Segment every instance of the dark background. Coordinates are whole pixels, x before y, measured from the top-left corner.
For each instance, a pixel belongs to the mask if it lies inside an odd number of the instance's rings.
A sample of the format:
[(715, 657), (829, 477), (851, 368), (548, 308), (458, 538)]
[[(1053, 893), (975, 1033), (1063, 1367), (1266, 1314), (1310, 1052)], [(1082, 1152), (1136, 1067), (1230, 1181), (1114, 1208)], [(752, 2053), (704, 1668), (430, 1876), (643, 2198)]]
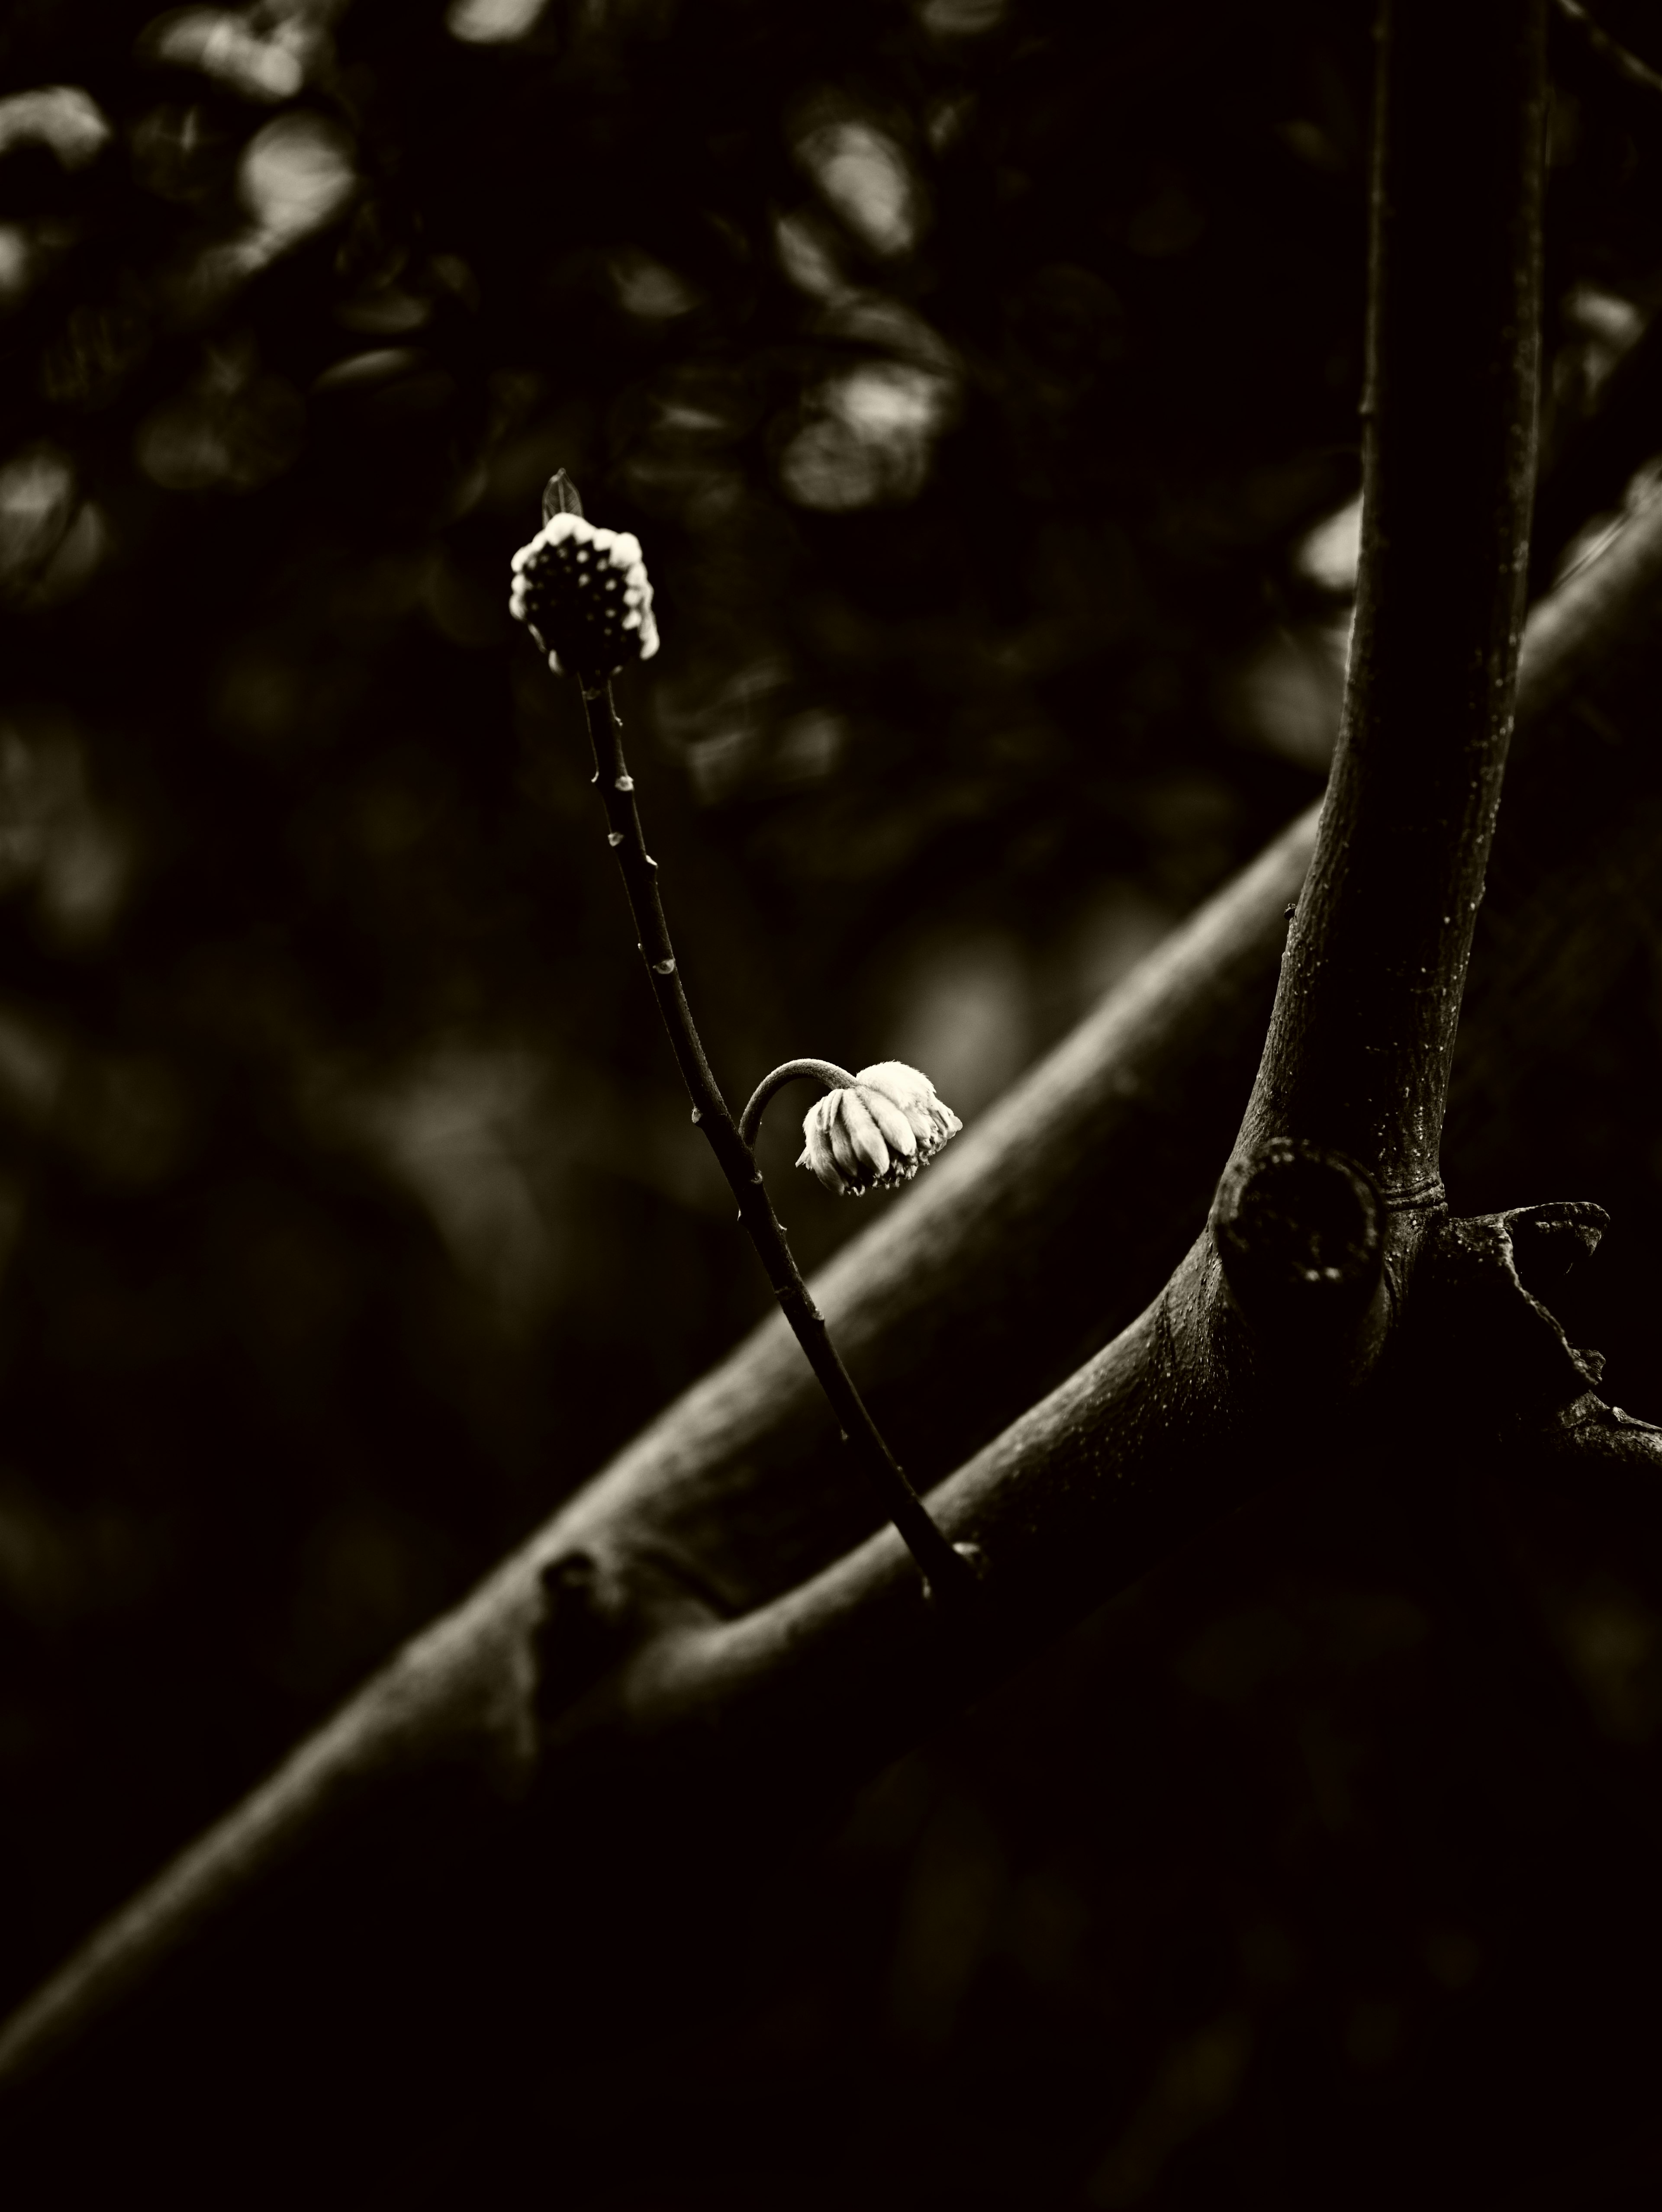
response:
[[(1358, 483), (1371, 11), (1366, 5), (581, 0), (270, 5), (240, 15), (40, 2), (10, 9), (0, 57), (0, 1983), (10, 1999), (762, 1314), (765, 1289), (685, 1112), (589, 793), (579, 705), (506, 617), (508, 562), (563, 465), (599, 523), (638, 532), (655, 585), (663, 653), (619, 687), (642, 810), (692, 1000), (730, 1097), (788, 1055), (915, 1060), (968, 1120), (1319, 788), (1336, 716), (1348, 584), (1338, 527)], [(1475, 1632), (1364, 1515), (1241, 1540), (1111, 1608), (977, 1717), (890, 1774), (831, 1850), (785, 1878), (757, 1915), (750, 2008), (569, 2094), (582, 2203), (1118, 2204), (1300, 2201), (1311, 2172), (1369, 2174), (1461, 2085), (1473, 2142), (1507, 2102), (1524, 1990), (1568, 1990), (1531, 1898), (1555, 1864), (1531, 1808), (1582, 1796), (1532, 1750), (1474, 1796), (1470, 1747), (1508, 1726)], [(1662, 296), (1662, 106), (1555, 20), (1546, 448), (1562, 463)], [(1635, 970), (1632, 1043), (1553, 1134), (1581, 1169), (1579, 1195), (1651, 1222), (1662, 1181), (1647, 1071), (1661, 1005), (1651, 954)], [(1660, 1717), (1648, 1614), (1590, 1613), (1586, 1725), (1640, 1748)], [(812, 1267), (866, 1217), (792, 1176), (788, 1111), (764, 1153), (799, 1257)], [(1594, 1302), (1618, 1397), (1658, 1410), (1653, 1311)], [(1643, 2102), (1607, 2053), (1592, 2104), (1564, 2091), (1561, 2164)], [(1592, 506), (1609, 508), (1662, 430), (1642, 415)], [(1627, 1928), (1561, 1936), (1597, 1978)], [(1622, 1850), (1607, 1825), (1566, 1846), (1578, 1871)], [(1541, 548), (1547, 574), (1583, 520), (1573, 501)], [(1643, 9), (1602, 12), (1643, 48)]]

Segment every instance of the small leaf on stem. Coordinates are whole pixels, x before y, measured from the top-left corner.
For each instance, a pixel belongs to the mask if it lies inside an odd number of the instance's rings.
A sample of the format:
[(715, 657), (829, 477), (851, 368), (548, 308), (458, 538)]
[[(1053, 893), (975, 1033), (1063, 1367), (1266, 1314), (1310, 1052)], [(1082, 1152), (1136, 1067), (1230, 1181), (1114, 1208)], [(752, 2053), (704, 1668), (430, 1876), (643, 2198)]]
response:
[(545, 525), (557, 514), (571, 514), (581, 518), (584, 511), (577, 487), (563, 467), (551, 477), (545, 487), (542, 498), (542, 519)]

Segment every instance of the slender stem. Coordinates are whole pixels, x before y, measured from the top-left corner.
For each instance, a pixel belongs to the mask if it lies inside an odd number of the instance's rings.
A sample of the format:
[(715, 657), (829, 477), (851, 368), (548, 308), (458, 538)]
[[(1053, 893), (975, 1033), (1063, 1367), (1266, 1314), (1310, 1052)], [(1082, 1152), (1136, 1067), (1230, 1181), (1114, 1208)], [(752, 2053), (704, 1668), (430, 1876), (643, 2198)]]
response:
[[(944, 1602), (955, 1605), (977, 1595), (975, 1572), (934, 1522), (877, 1428), (852, 1381), (787, 1244), (745, 1134), (734, 1120), (709, 1063), (694, 1022), (664, 917), (655, 860), (647, 853), (610, 683), (581, 686), (600, 792), (649, 980), (692, 1103), (692, 1118), (706, 1136), (738, 1202), (740, 1219), (758, 1253), (780, 1306), (836, 1414), (842, 1430), (931, 1589)], [(837, 1085), (853, 1081), (829, 1062), (796, 1062), (767, 1079), (770, 1085), (799, 1071)], [(762, 1109), (752, 1098), (746, 1118)]]
[(740, 1134), (747, 1146), (754, 1145), (766, 1107), (776, 1092), (792, 1080), (807, 1077), (819, 1081), (826, 1090), (854, 1087), (855, 1077), (835, 1064), (819, 1059), (799, 1058), (780, 1065), (763, 1079), (744, 1109), (739, 1122)]
[(1240, 1139), (1243, 1150), (1288, 1135), (1356, 1158), (1375, 1176), (1391, 1210), (1440, 1204), (1439, 1150), (1456, 1028), (1513, 721), (1535, 462), (1545, 79), (1543, 0), (1386, 0), (1380, 20), (1364, 445), (1363, 548), (1344, 718), (1311, 872), (1292, 927), (1261, 1070)]

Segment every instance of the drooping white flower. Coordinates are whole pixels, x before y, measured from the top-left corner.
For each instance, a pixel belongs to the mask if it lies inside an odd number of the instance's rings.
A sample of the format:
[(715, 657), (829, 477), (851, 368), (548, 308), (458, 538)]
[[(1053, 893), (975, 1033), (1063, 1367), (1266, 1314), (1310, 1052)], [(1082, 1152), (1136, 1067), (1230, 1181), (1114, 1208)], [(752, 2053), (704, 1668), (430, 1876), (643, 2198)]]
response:
[(939, 1099), (928, 1078), (904, 1063), (889, 1060), (858, 1071), (851, 1085), (831, 1090), (816, 1102), (804, 1118), (805, 1149), (796, 1164), (813, 1171), (825, 1188), (841, 1195), (861, 1195), (870, 1189), (895, 1187), (914, 1176), (962, 1127), (959, 1118)]
[(658, 651), (659, 639), (653, 611), (653, 591), (636, 536), (598, 528), (581, 515), (568, 512), (554, 514), (533, 539), (513, 556), (510, 612), (531, 629), (557, 672), (572, 672), (586, 681), (600, 681), (635, 659), (650, 659)]

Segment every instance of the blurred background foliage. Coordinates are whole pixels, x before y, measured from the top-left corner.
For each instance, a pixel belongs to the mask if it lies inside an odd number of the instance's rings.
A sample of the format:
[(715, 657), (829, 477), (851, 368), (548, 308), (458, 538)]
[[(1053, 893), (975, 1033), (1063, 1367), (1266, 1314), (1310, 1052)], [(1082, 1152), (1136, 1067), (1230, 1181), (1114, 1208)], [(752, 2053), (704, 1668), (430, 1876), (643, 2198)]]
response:
[[(789, 1054), (916, 1060), (971, 1118), (1320, 787), (1334, 733), (1355, 547), (1371, 9), (1362, 0), (266, 0), (246, 10), (15, 0), (0, 34), (0, 1755), (11, 1995), (758, 1317), (765, 1293), (686, 1113), (643, 986), (587, 784), (579, 707), (507, 618), (507, 565), (556, 466), (573, 472), (594, 520), (642, 537), (665, 646), (620, 699), (683, 967), (730, 1097)], [(1662, 107), (1558, 27), (1552, 148), (1549, 445), (1571, 435), (1661, 297)], [(985, 1926), (1016, 1840), (959, 1784), (936, 1811), (898, 1783), (890, 1856), (917, 1911)], [(1249, 2045), (1227, 2004), (1148, 2108), (1093, 2201), (1131, 2203), (1239, 2082)], [(1013, 1882), (1003, 1954), (1072, 1994), (1081, 1879), (1043, 1865)], [(946, 2047), (963, 1993), (901, 1915), (921, 1966), (873, 1967), (874, 2016), (926, 2051)], [(1291, 1680), (1328, 1632), (1303, 1624), (1281, 1661), (1201, 1644), (1165, 1693), (1241, 1710), (1229, 1680)], [(800, 1257), (821, 1261), (860, 1218), (791, 1182), (785, 1114), (764, 1155)], [(1363, 2076), (1388, 2064), (1402, 2022), (1388, 1997), (1348, 2025)], [(1475, 1974), (1456, 1929), (1426, 1971), (1452, 1990)], [(1379, 1617), (1386, 1670), (1417, 1644), (1412, 1619)], [(1300, 1788), (1343, 1792), (1318, 1744)], [(1294, 1972), (1271, 1930), (1260, 1978)]]

